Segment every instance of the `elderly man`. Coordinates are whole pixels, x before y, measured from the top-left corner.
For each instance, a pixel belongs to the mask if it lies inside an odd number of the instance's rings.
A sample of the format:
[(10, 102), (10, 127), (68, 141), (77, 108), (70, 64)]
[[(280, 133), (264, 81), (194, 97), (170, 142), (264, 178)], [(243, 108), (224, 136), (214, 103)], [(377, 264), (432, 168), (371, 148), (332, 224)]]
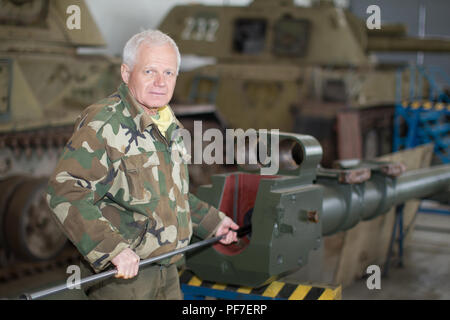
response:
[(235, 230), (239, 227), (221, 212), (189, 193), (187, 164), (176, 159), (186, 159), (186, 151), (181, 137), (172, 134), (182, 126), (176, 118), (168, 104), (173, 94), (180, 64), (180, 55), (174, 40), (159, 31), (149, 30), (135, 35), (127, 43), (124, 49), (121, 71), (123, 82), (116, 93), (88, 107), (77, 119), (74, 133), (67, 145), (50, 181), (48, 189), (48, 202), (63, 230), (96, 273), (112, 265), (117, 268), (117, 276), (92, 287), (87, 292), (90, 298), (111, 299), (181, 299), (181, 294), (177, 270), (175, 263), (180, 260), (181, 254), (163, 261), (158, 264), (139, 270), (139, 260), (159, 255), (188, 245), (193, 232), (202, 239), (215, 235), (227, 235), (220, 241), (225, 245), (237, 240)]

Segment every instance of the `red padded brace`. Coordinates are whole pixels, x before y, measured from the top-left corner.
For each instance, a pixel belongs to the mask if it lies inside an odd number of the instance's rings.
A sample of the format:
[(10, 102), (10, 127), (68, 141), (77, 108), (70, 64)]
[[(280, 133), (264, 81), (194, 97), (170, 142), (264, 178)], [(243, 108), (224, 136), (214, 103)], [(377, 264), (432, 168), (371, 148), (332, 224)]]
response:
[[(260, 181), (262, 179), (276, 178), (276, 176), (268, 176), (253, 174), (240, 173), (229, 175), (226, 179), (224, 185), (221, 202), (219, 205), (219, 210), (227, 214), (230, 218), (234, 220), (234, 214), (233, 210), (235, 193), (236, 175), (238, 176), (237, 210), (237, 223), (240, 227), (244, 226), (244, 218), (246, 213), (255, 206), (255, 203)], [(223, 254), (230, 255), (234, 255), (240, 253), (250, 242), (249, 238), (246, 236), (240, 239), (239, 244), (223, 245), (218, 243), (213, 246), (216, 250)]]

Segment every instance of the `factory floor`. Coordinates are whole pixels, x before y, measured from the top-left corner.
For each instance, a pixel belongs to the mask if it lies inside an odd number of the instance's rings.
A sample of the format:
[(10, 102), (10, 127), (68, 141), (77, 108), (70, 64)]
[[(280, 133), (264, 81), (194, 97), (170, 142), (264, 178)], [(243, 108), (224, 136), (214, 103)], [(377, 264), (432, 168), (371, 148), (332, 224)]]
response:
[(379, 299), (384, 299), (388, 300), (395, 299), (443, 299), (445, 300), (450, 299), (450, 214), (423, 213), (419, 212), (416, 217), (416, 221), (414, 230), (404, 248), (403, 267), (396, 267), (395, 263), (389, 268), (388, 277), (381, 277), (381, 289), (375, 289), (369, 290), (367, 286), (367, 279), (362, 279), (347, 287), (343, 288), (342, 295), (342, 299), (348, 300), (357, 299), (366, 299), (370, 300)]

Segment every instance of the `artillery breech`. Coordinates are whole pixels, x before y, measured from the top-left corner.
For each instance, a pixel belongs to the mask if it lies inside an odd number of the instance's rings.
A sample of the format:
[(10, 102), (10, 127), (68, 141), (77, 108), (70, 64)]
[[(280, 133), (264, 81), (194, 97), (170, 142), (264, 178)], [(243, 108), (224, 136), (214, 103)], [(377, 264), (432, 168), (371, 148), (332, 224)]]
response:
[[(391, 208), (401, 204), (410, 199), (421, 198), (440, 192), (444, 192), (450, 188), (450, 164), (405, 172), (404, 164), (387, 161), (350, 159), (336, 162), (333, 168), (324, 168), (319, 165), (321, 160), (321, 146), (313, 137), (290, 133), (278, 133), (280, 149), (280, 164), (278, 172), (273, 176), (266, 176), (256, 168), (246, 167), (240, 172), (211, 176), (212, 184), (198, 188), (198, 197), (217, 207), (224, 208), (229, 216), (234, 216), (233, 208), (238, 207), (237, 222), (251, 221), (251, 237), (244, 238), (238, 247), (216, 245), (187, 258), (187, 265), (201, 280), (250, 287), (259, 287), (272, 281), (278, 277), (291, 273), (307, 265), (310, 253), (323, 245), (323, 237), (353, 228), (361, 221), (373, 219), (388, 212)], [(324, 262), (314, 261), (317, 266)], [(233, 206), (233, 201), (237, 201), (237, 206)]]
[(416, 170), (407, 172), (397, 178), (390, 178), (380, 175), (375, 175), (369, 180), (362, 184), (356, 184), (343, 186), (336, 184), (322, 184), (324, 189), (322, 227), (322, 235), (326, 236), (349, 229), (356, 225), (359, 221), (372, 219), (387, 212), (391, 207), (403, 203), (409, 199), (422, 198), (450, 187), (450, 165), (443, 165), (434, 167)]

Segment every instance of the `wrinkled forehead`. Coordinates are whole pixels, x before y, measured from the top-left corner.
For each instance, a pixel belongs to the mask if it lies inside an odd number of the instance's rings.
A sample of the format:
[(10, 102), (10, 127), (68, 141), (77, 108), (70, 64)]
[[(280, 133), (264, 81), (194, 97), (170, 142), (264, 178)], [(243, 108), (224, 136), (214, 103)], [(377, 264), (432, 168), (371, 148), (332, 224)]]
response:
[(155, 44), (144, 42), (139, 45), (138, 50), (136, 57), (136, 65), (160, 64), (169, 67), (176, 69), (177, 67), (177, 56), (175, 48), (169, 43)]

